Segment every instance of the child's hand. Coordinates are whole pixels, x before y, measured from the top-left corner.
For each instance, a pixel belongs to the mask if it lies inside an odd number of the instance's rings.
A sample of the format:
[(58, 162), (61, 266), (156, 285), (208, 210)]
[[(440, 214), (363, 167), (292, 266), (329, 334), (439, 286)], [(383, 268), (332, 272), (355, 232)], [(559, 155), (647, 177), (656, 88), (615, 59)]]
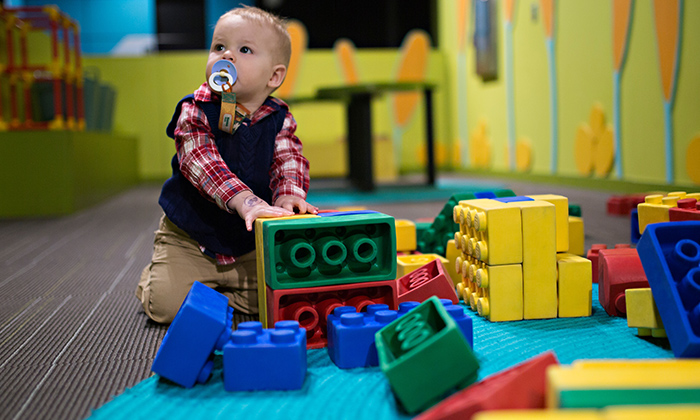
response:
[(308, 203), (303, 199), (299, 197), (290, 195), (283, 195), (278, 197), (274, 204), (276, 206), (281, 207), (285, 209), (294, 212), (296, 208), (298, 214), (303, 214), (307, 213), (312, 214), (318, 214), (318, 208)]
[(227, 203), (228, 207), (237, 211), (240, 216), (244, 220), (248, 231), (252, 231), (253, 223), (258, 217), (281, 217), (290, 216), (294, 214), (291, 210), (288, 210), (281, 207), (271, 206), (267, 203), (249, 191), (245, 191), (236, 195)]

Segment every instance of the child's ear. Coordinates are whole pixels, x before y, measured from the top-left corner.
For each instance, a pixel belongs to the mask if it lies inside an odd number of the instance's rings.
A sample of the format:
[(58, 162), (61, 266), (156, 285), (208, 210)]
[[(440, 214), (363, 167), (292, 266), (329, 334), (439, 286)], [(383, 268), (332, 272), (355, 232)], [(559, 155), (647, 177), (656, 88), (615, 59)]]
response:
[(276, 89), (282, 84), (285, 78), (287, 70), (286, 66), (280, 64), (273, 67), (273, 72), (268, 83), (268, 87)]

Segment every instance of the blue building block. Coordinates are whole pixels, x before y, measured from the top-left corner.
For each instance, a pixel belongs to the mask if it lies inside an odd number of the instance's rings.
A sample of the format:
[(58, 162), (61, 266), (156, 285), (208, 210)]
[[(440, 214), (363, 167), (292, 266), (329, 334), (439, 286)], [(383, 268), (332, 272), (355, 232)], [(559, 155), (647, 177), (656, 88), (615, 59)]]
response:
[(229, 299), (222, 294), (198, 282), (195, 281), (168, 330), (157, 353), (151, 368), (153, 372), (186, 388), (190, 388), (196, 383), (203, 383), (207, 381), (213, 367), (213, 353), (215, 349), (220, 350), (230, 337), (232, 326), (233, 308), (228, 306)]
[(493, 199), (497, 198), (497, 195), (492, 191), (481, 191), (479, 192), (475, 192), (474, 194), (475, 198), (480, 199)]
[(329, 332), (328, 349), (330, 358), (339, 368), (346, 369), (359, 367), (378, 366), (379, 364), (375, 340), (375, 333), (397, 318), (397, 311), (385, 309), (376, 311), (372, 314), (352, 313), (343, 313), (339, 319), (333, 319), (328, 325)]
[[(332, 313), (328, 315), (327, 320), (326, 326), (327, 336), (328, 342), (337, 340), (333, 337), (331, 337), (335, 332), (335, 330), (330, 328), (329, 327), (333, 321), (339, 321), (342, 314), (349, 313), (357, 313), (357, 308), (353, 306), (341, 306), (335, 308)], [(329, 353), (329, 357), (333, 360), (335, 356), (331, 355), (331, 351), (336, 351), (337, 347), (332, 348), (334, 349), (328, 348)], [(371, 304), (367, 307), (372, 306)]]
[(403, 302), (399, 303), (398, 312), (399, 316), (401, 316), (405, 314), (411, 310), (421, 304), (419, 303), (421, 302), (413, 301), (405, 301), (407, 302)]
[(517, 196), (513, 197), (507, 197), (495, 198), (496, 201), (499, 201), (505, 203), (517, 202), (526, 201), (534, 201), (534, 199), (529, 197), (523, 196)]
[(350, 211), (346, 211), (324, 212), (320, 212), (318, 215), (321, 217), (348, 216), (349, 215), (361, 215), (378, 213), (377, 211), (369, 210), (354, 210)]
[(636, 208), (631, 210), (630, 215), (630, 242), (634, 244), (638, 243), (641, 237), (639, 229), (639, 224), (638, 211)]
[(700, 357), (700, 221), (659, 223), (647, 225), (637, 247), (638, 252), (673, 351), (676, 357)]
[(304, 382), (307, 369), (306, 346), (306, 331), (300, 328), (297, 321), (280, 321), (275, 324), (275, 329), (262, 329), (262, 324), (258, 322), (251, 322), (243, 329), (239, 328), (231, 334), (231, 340), (223, 346), (224, 383), (225, 391), (286, 390), (300, 389)]
[(465, 313), (464, 307), (450, 303), (449, 305), (445, 304), (445, 309), (452, 318), (457, 324), (457, 325), (462, 332), (470, 347), (473, 349), (473, 323), (471, 317)]

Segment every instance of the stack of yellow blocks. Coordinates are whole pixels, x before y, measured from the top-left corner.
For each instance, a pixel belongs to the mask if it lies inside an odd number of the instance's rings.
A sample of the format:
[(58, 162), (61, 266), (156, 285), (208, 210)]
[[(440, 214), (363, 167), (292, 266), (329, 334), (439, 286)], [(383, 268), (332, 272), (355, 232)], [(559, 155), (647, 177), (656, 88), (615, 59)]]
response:
[(653, 194), (645, 197), (645, 202), (638, 204), (637, 208), (638, 212), (639, 229), (639, 233), (642, 234), (648, 224), (654, 223), (669, 222), (669, 209), (673, 207), (677, 207), (678, 200), (686, 198), (694, 198), (700, 202), (700, 193), (688, 193), (681, 191), (668, 193), (665, 197), (661, 194)]
[(455, 233), (455, 246), (461, 253), (455, 261), (455, 268), (463, 279), (457, 286), (458, 293), (471, 308), (491, 321), (506, 321), (563, 317), (589, 316), (591, 312), (591, 262), (582, 257), (568, 253), (569, 241), (568, 198), (558, 195), (547, 194), (511, 198), (504, 200), (484, 199), (464, 200), (454, 207), (453, 216), (461, 231)]

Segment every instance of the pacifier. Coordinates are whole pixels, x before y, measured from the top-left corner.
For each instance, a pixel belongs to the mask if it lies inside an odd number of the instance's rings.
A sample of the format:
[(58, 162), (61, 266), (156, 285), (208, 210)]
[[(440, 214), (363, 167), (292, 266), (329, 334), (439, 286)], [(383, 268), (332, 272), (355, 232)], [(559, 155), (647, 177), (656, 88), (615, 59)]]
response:
[(227, 60), (218, 60), (212, 67), (212, 71), (208, 81), (208, 84), (213, 91), (218, 92), (230, 91), (237, 80), (237, 71), (233, 63)]

